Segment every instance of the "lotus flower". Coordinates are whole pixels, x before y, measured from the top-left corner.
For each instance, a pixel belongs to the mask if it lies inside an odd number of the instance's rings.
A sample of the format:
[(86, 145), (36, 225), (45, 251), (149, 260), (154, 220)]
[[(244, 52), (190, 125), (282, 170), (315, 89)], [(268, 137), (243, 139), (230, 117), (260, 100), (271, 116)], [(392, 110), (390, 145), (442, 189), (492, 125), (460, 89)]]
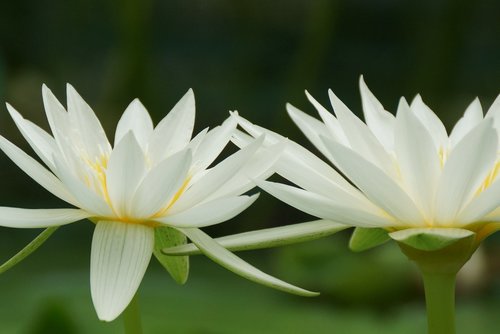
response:
[(186, 243), (186, 235), (214, 261), (251, 280), (283, 290), (304, 295), (314, 294), (272, 277), (258, 270), (220, 246), (198, 228), (223, 222), (232, 218), (250, 206), (259, 195), (241, 195), (255, 186), (251, 179), (269, 176), (271, 167), (283, 146), (279, 143), (266, 149), (262, 148), (263, 138), (256, 139), (215, 166), (211, 166), (230, 139), (237, 124), (236, 116), (229, 117), (222, 125), (209, 131), (205, 129), (192, 138), (195, 114), (194, 93), (190, 90), (155, 128), (145, 107), (136, 99), (128, 106), (117, 125), (113, 147), (109, 142), (97, 117), (72, 86), (67, 85), (67, 111), (45, 85), (42, 90), (45, 109), (52, 135), (24, 118), (11, 106), (7, 105), (8, 110), (20, 131), (46, 167), (42, 165), (6, 139), (0, 136), (0, 147), (13, 162), (44, 188), (75, 208), (53, 209), (28, 209), (0, 207), (0, 226), (19, 228), (35, 228), (59, 226), (87, 218), (96, 224), (91, 247), (91, 294), (98, 317), (102, 320), (112, 321), (123, 311), (136, 293), (153, 252), (181, 284), (187, 277), (187, 260), (172, 264), (170, 259), (160, 253), (159, 249), (168, 245)]

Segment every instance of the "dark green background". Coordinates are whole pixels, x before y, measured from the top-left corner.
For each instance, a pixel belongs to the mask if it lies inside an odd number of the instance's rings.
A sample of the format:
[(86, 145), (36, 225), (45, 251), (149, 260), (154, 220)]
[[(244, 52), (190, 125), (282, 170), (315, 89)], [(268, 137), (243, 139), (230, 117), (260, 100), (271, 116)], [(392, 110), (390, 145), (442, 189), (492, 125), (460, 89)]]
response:
[[(284, 105), (288, 101), (308, 112), (314, 113), (302, 92), (306, 89), (327, 106), (327, 88), (332, 88), (355, 113), (360, 113), (358, 82), (360, 73), (387, 109), (394, 112), (400, 95), (410, 99), (419, 92), (450, 129), (474, 97), (479, 96), (486, 109), (500, 91), (500, 2), (494, 0), (456, 1), (339, 0), (217, 1), (95, 1), (4, 1), (0, 6), (0, 101), (8, 101), (29, 119), (47, 128), (41, 100), (41, 84), (46, 83), (63, 102), (65, 98), (65, 82), (70, 82), (96, 111), (110, 137), (123, 110), (132, 99), (139, 96), (157, 123), (189, 88), (194, 88), (197, 104), (197, 130), (221, 123), (235, 108), (245, 117), (311, 147), (286, 115)], [(301, 245), (244, 254), (245, 258), (271, 273), (305, 287), (322, 291), (322, 297), (311, 299), (290, 296), (244, 281), (202, 257), (193, 259), (191, 279), (186, 286), (178, 287), (156, 263), (151, 265), (140, 290), (146, 333), (422, 333), (425, 328), (423, 298), (418, 277), (409, 263), (391, 246), (362, 254), (351, 254), (347, 249), (347, 232), (324, 240)], [(92, 307), (88, 285), (88, 269), (92, 224), (84, 222), (62, 228), (34, 256), (0, 277), (0, 333), (113, 333), (122, 331), (121, 323), (99, 324)], [(461, 283), (458, 296), (459, 333), (496, 333), (500, 308), (500, 264), (498, 237), (487, 242), (471, 278)], [(214, 236), (308, 220), (306, 216), (262, 193), (260, 200), (240, 217), (206, 230)], [(0, 160), (0, 204), (5, 206), (56, 207), (62, 205), (2, 156)], [(0, 230), (0, 261), (8, 258), (39, 231), (21, 231), (4, 228)], [(4, 108), (0, 113), (0, 133), (24, 149), (29, 150)]]

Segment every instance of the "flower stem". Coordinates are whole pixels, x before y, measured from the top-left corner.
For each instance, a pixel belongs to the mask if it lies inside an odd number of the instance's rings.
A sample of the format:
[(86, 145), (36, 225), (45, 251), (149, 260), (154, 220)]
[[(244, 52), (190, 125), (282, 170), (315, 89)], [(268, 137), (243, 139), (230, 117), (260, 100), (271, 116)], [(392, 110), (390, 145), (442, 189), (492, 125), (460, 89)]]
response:
[(427, 311), (428, 329), (428, 334), (455, 334), (455, 285), (456, 275), (452, 273), (442, 273), (422, 272), (424, 284), (426, 304)]
[(125, 333), (128, 334), (142, 334), (142, 327), (141, 322), (140, 311), (138, 301), (138, 295), (136, 294), (130, 303), (125, 310), (123, 314)]

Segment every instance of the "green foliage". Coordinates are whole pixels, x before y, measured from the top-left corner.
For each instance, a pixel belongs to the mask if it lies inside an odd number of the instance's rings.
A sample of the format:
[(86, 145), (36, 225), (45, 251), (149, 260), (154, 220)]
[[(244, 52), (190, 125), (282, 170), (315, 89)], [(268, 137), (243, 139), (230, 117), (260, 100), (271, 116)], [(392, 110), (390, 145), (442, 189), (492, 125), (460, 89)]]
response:
[(169, 247), (172, 247), (186, 244), (187, 240), (184, 234), (172, 228), (164, 226), (166, 227), (159, 227), (155, 228), (155, 244), (153, 253), (158, 260), (176, 282), (180, 284), (184, 284), (187, 281), (189, 272), (189, 256), (169, 256), (162, 253), (161, 249)]
[(379, 228), (364, 228), (358, 227), (354, 229), (349, 242), (349, 247), (352, 251), (359, 252), (367, 250), (380, 245), (391, 239), (390, 238), (386, 230)]

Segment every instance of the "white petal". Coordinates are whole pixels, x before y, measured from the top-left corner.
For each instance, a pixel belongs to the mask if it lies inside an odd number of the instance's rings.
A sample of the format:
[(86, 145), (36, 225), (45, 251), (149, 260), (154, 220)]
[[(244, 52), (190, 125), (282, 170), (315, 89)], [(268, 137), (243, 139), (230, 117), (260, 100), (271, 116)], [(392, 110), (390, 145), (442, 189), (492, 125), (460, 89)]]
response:
[(49, 124), (52, 132), (57, 141), (59, 141), (62, 133), (65, 133), (65, 131), (69, 130), (68, 121), (68, 116), (66, 110), (53, 94), (50, 89), (46, 88), (48, 87), (44, 85), (42, 87), (42, 92), (44, 107)]
[(487, 221), (484, 217), (497, 208), (500, 207), (500, 183), (498, 180), (495, 182), (485, 190), (471, 200), (469, 204), (460, 212), (456, 220), (456, 224), (461, 226), (473, 223), (479, 221)]
[(386, 111), (382, 105), (368, 88), (362, 76), (361, 75), (359, 83), (362, 101), (363, 110), (366, 123), (370, 129), (387, 151), (392, 151), (394, 146), (394, 139), (393, 132), (395, 121), (395, 117), (390, 112)]
[(89, 217), (90, 213), (77, 209), (29, 209), (6, 207), (0, 207), (0, 226), (16, 228), (40, 228), (63, 225), (75, 222)]
[(374, 164), (381, 169), (387, 174), (393, 177), (397, 176), (397, 171), (395, 168), (392, 158), (366, 125), (350, 111), (340, 99), (330, 90), (329, 91), (330, 99), (336, 115), (349, 142), (351, 148), (373, 164)]
[(417, 226), (424, 223), (424, 217), (412, 200), (397, 183), (379, 168), (354, 151), (340, 144), (324, 138), (325, 142), (336, 160), (338, 168), (366, 195), (368, 199), (393, 216), (402, 224)]
[(286, 108), (289, 115), (295, 123), (304, 134), (311, 143), (323, 154), (329, 158), (329, 151), (325, 147), (320, 137), (325, 136), (329, 137), (330, 133), (324, 124), (318, 120), (306, 114), (292, 105), (287, 103)]
[(12, 118), (23, 136), (35, 152), (49, 168), (54, 169), (52, 158), (56, 151), (56, 144), (54, 138), (42, 129), (33, 123), (25, 119), (11, 106), (7, 103), (7, 108)]
[(463, 116), (456, 124), (453, 129), (449, 137), (451, 146), (452, 148), (456, 146), (459, 141), (483, 120), (483, 114), (481, 105), (477, 97), (468, 107), (465, 112)]
[(192, 241), (196, 244), (205, 255), (229, 270), (245, 278), (255, 282), (261, 284), (280, 290), (300, 295), (309, 296), (317, 295), (317, 293), (311, 292), (294, 286), (290, 284), (275, 278), (257, 269), (222, 247), (202, 231), (198, 229), (179, 229)]
[(177, 227), (202, 227), (217, 224), (233, 218), (246, 209), (258, 198), (258, 194), (250, 196), (244, 196), (221, 198), (200, 204), (181, 212), (161, 218), (155, 219), (165, 224)]
[(149, 263), (153, 251), (154, 239), (154, 229), (141, 225), (110, 221), (100, 221), (96, 226), (92, 240), (90, 278), (92, 300), (98, 316), (100, 320), (111, 321), (118, 317), (127, 306), (135, 295)]
[(16, 146), (0, 135), (0, 148), (16, 165), (41, 186), (59, 198), (73, 205), (77, 206), (75, 199), (68, 191), (62, 182), (39, 163)]
[(492, 167), (496, 159), (498, 138), (496, 132), (492, 127), (492, 121), (488, 119), (467, 134), (458, 144), (451, 153), (444, 166), (437, 190), (435, 207), (436, 209), (435, 216), (439, 224), (447, 224), (452, 223), (460, 210), (471, 198)]
[(492, 117), (497, 119), (495, 122), (495, 126), (500, 120), (499, 118), (500, 114), (500, 93), (495, 99), (494, 101), (488, 110), (485, 117)]
[(203, 177), (189, 187), (183, 195), (175, 202), (170, 210), (171, 214), (183, 211), (207, 199), (214, 192), (222, 186), (235, 175), (238, 171), (242, 169), (248, 161), (262, 144), (263, 138), (255, 139), (254, 142), (233, 154), (209, 170), (207, 172)]
[(440, 119), (436, 115), (423, 101), (420, 95), (417, 95), (414, 99), (411, 104), (411, 108), (427, 130), (432, 136), (437, 149), (447, 147), (448, 137), (446, 129)]
[(265, 181), (256, 181), (259, 187), (280, 200), (304, 212), (319, 218), (331, 220), (336, 222), (353, 226), (372, 227), (381, 227), (394, 225), (392, 219), (379, 210), (379, 213), (375, 210), (370, 210), (372, 207), (363, 208), (351, 207), (347, 206), (346, 199), (339, 198), (338, 200), (344, 200), (344, 203), (339, 205), (337, 199), (332, 200), (317, 194), (283, 184)]
[(132, 131), (137, 141), (144, 151), (150, 136), (153, 131), (153, 124), (150, 115), (139, 99), (134, 99), (129, 105), (121, 117), (116, 129), (114, 141), (115, 145), (130, 131)]
[(195, 101), (193, 92), (190, 88), (187, 92), (155, 128), (149, 143), (149, 151), (148, 155), (154, 158), (157, 162), (162, 160), (166, 157), (184, 148), (189, 143), (193, 131), (195, 115)]
[(187, 149), (175, 154), (164, 160), (148, 172), (139, 186), (130, 204), (130, 210), (129, 214), (137, 218), (148, 217), (154, 214), (167, 205), (174, 195), (185, 182), (191, 163), (191, 151)]
[(109, 159), (106, 171), (106, 180), (108, 193), (114, 209), (120, 215), (126, 215), (132, 199), (139, 184), (142, 180), (146, 172), (146, 167), (144, 154), (136, 140), (133, 132), (128, 132), (113, 150)]
[(418, 206), (423, 210), (425, 217), (429, 220), (433, 213), (433, 206), (436, 187), (441, 170), (439, 154), (435, 146), (432, 138), (428, 131), (410, 109), (406, 101), (402, 97), (398, 109), (395, 131), (395, 149), (401, 172), (410, 194)]
[(305, 92), (307, 98), (311, 104), (315, 107), (328, 130), (331, 137), (335, 138), (336, 140), (345, 145), (349, 143), (340, 124), (333, 114), (325, 108), (306, 91)]
[(81, 142), (85, 148), (88, 155), (92, 158), (100, 157), (107, 154), (111, 151), (111, 147), (100, 122), (91, 108), (69, 83), (67, 86), (67, 94), (68, 114), (71, 124), (78, 132)]

